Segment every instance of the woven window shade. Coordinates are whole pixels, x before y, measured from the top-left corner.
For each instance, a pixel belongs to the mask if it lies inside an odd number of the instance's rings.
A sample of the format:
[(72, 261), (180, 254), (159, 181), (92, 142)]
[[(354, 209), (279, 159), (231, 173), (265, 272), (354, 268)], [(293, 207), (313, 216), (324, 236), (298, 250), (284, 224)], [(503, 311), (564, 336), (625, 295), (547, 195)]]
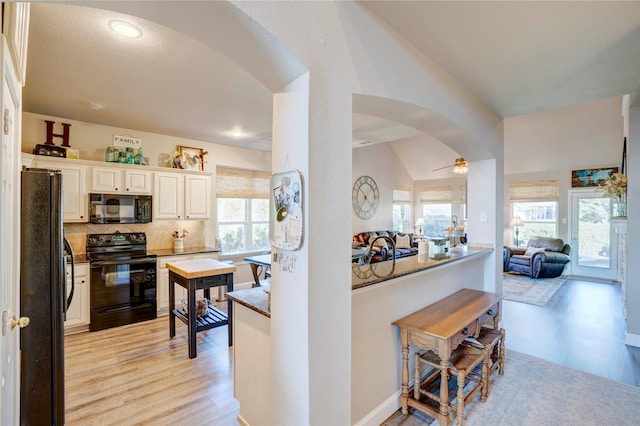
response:
[(244, 199), (269, 198), (270, 194), (269, 188), (271, 175), (266, 172), (248, 170), (223, 167), (216, 167), (216, 183), (217, 191), (216, 193), (218, 198), (242, 198)]
[(445, 203), (452, 203), (452, 191), (450, 186), (444, 186), (442, 187), (435, 187), (423, 188), (420, 192), (420, 203), (426, 204)]
[(510, 184), (510, 193), (509, 200), (512, 202), (551, 201), (559, 201), (559, 190), (558, 181), (554, 180), (550, 180), (548, 181), (520, 182), (514, 182)]
[(411, 189), (404, 187), (395, 187), (393, 190), (393, 204), (411, 204)]

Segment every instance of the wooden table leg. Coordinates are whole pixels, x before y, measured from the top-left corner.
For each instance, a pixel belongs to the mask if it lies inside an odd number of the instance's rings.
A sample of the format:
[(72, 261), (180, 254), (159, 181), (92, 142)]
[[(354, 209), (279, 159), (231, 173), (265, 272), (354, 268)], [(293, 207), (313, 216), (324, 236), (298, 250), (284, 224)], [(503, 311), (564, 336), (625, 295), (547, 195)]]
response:
[(196, 337), (197, 328), (196, 317), (196, 294), (195, 283), (192, 283), (190, 279), (188, 282), (188, 340), (188, 346), (189, 358), (197, 358)]
[(175, 316), (174, 312), (175, 306), (175, 293), (173, 272), (171, 270), (169, 273), (169, 322), (170, 338), (173, 338), (175, 335)]
[(457, 379), (457, 385), (456, 408), (456, 426), (464, 426), (464, 386), (465, 378), (463, 372), (459, 371), (456, 373)]
[(443, 354), (446, 356), (440, 356), (441, 383), (440, 384), (440, 416), (443, 421), (438, 417), (438, 421), (441, 426), (447, 426), (449, 423), (448, 392), (448, 354)]
[(250, 263), (251, 268), (254, 279), (254, 285), (253, 283), (252, 287), (260, 287), (260, 281), (258, 271), (259, 265), (258, 265), (254, 263)]
[(408, 357), (409, 359), (409, 349), (407, 331), (405, 330), (401, 330), (400, 337), (401, 337), (402, 355), (402, 391), (400, 399), (401, 405), (401, 410), (402, 414), (407, 415), (408, 413), (408, 398), (409, 394), (408, 390), (409, 374)]
[[(233, 338), (232, 321), (233, 311), (232, 313), (233, 304), (230, 298), (227, 301), (227, 317), (228, 325), (227, 323), (228, 329), (228, 343), (229, 347), (233, 347)], [(234, 288), (233, 279), (233, 274), (231, 273), (227, 275), (227, 292), (232, 292)]]

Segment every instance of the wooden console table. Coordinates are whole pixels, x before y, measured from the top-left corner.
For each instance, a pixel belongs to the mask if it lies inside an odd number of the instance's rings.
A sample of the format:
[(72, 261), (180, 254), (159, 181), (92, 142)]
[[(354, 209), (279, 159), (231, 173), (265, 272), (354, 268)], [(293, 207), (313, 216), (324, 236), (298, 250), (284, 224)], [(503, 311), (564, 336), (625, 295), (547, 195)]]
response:
[[(408, 414), (408, 406), (415, 408), (437, 419), (440, 426), (447, 426), (450, 422), (448, 402), (447, 370), (448, 362), (453, 350), (466, 338), (472, 336), (477, 337), (481, 326), (493, 319), (493, 327), (497, 329), (500, 318), (500, 314), (502, 295), (469, 289), (463, 289), (437, 302), (392, 323), (400, 329), (400, 335), (402, 350), (402, 391), (400, 399), (403, 414)], [(424, 350), (431, 350), (441, 359), (440, 372), (441, 376), (440, 389), (440, 402), (438, 410), (413, 398), (409, 393), (409, 368), (408, 361), (410, 344)]]
[[(229, 346), (232, 346), (232, 331), (231, 327), (232, 309), (231, 299), (227, 301), (228, 308), (227, 313), (221, 311), (214, 307), (210, 300), (210, 287), (227, 286), (229, 292), (233, 291), (233, 273), (236, 269), (234, 265), (211, 259), (196, 259), (166, 263), (169, 274), (169, 316), (170, 338), (175, 337), (175, 317), (181, 320), (188, 326), (188, 346), (189, 358), (197, 357), (196, 338), (196, 333), (202, 331), (221, 326), (228, 325), (228, 334)], [(187, 309), (175, 307), (175, 283), (187, 289), (188, 293)], [(204, 296), (207, 300), (207, 314), (197, 317), (196, 310), (196, 290), (204, 290)]]

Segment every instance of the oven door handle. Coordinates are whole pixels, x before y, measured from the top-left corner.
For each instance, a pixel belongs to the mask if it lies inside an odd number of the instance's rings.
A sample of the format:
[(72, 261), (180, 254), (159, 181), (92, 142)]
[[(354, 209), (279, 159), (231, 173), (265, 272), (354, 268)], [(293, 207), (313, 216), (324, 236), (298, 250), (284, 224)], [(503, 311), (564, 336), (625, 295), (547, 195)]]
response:
[(152, 258), (141, 258), (124, 260), (108, 261), (91, 261), (91, 267), (111, 266), (115, 265), (134, 264), (138, 264), (154, 262), (156, 261), (156, 258), (150, 257)]

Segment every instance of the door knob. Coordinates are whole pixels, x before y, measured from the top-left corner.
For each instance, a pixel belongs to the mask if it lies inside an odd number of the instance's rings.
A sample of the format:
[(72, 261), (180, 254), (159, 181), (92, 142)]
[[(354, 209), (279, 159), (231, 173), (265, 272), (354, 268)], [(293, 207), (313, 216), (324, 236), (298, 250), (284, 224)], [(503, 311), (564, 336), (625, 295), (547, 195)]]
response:
[(23, 328), (27, 327), (30, 323), (30, 318), (28, 317), (21, 317), (18, 319), (15, 318), (15, 315), (13, 318), (9, 320), (9, 324), (12, 330), (16, 327)]

